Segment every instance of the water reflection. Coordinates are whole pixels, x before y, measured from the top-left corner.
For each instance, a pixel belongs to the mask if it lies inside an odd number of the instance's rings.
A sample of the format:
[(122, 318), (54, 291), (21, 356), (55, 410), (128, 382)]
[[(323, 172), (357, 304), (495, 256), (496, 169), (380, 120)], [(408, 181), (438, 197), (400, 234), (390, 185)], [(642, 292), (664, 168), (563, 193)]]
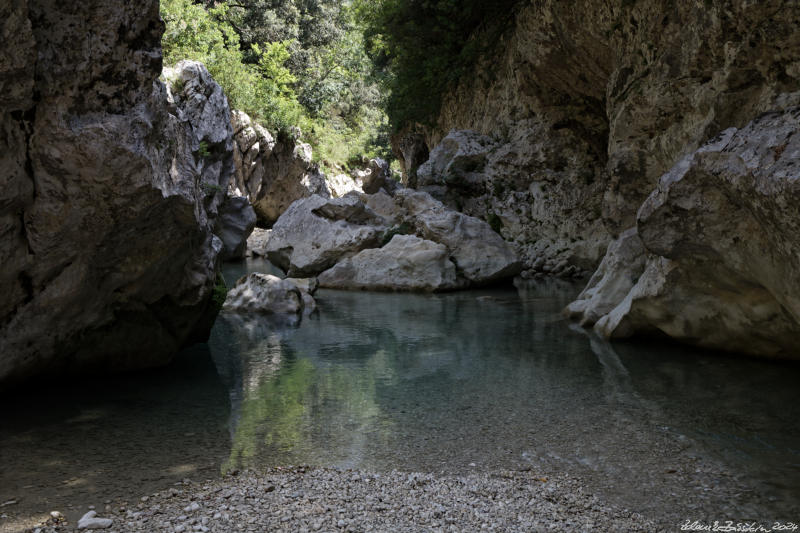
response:
[[(798, 366), (727, 358), (674, 346), (612, 345), (564, 321), (559, 312), (580, 288), (567, 283), (520, 283), (519, 287), (436, 295), (420, 295), (319, 291), (319, 312), (294, 323), (278, 323), (268, 317), (224, 315), (215, 326), (210, 347), (215, 361), (228, 386), (232, 409), (232, 451), (223, 469), (296, 463), (353, 468), (464, 472), (476, 469), (532, 468), (545, 472), (573, 472), (606, 496), (644, 512), (682, 516), (789, 518), (798, 510), (800, 479), (796, 456), (800, 435), (797, 428)], [(768, 392), (749, 397), (738, 388), (741, 384)]]

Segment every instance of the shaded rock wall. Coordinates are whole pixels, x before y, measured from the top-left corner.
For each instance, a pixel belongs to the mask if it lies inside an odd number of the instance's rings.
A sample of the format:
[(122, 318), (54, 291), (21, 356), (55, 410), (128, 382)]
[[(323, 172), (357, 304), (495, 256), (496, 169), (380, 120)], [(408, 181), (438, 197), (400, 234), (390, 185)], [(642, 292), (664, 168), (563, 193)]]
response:
[[(690, 343), (703, 346), (767, 356), (800, 358), (800, 149), (800, 107), (783, 112), (767, 113), (740, 130), (732, 128), (683, 159), (662, 178), (637, 213), (637, 227), (627, 231), (619, 242), (630, 242), (629, 261), (604, 262), (608, 276), (592, 280), (582, 295), (568, 310), (606, 337), (616, 338), (657, 331)], [(610, 279), (629, 279), (635, 284), (610, 291)]]
[(312, 160), (312, 147), (288, 135), (278, 135), (277, 138), (243, 112), (237, 110), (232, 113), (232, 124), (236, 142), (234, 148), (235, 176), (230, 185), (231, 194), (247, 196), (254, 208), (260, 225), (270, 227), (290, 205), (294, 201), (316, 194), (329, 198), (331, 194), (325, 176)]
[(47, 371), (84, 368), (117, 370), (163, 364), (183, 345), (205, 335), (214, 311), (209, 303), (220, 242), (211, 231), (233, 168), (230, 124), (224, 96), (202, 66), (190, 70), (183, 95), (171, 95), (157, 79), (161, 71), (160, 39), (164, 27), (159, 17), (158, 2), (13, 0), (0, 6), (0, 167), (0, 366), (0, 381)]
[[(543, 256), (553, 264), (565, 259), (581, 267), (597, 265), (611, 239), (635, 224), (635, 213), (660, 178), (674, 163), (729, 126), (742, 127), (760, 113), (797, 104), (800, 81), (800, 6), (797, 1), (655, 1), (568, 2), (537, 0), (520, 5), (515, 26), (497, 46), (493, 56), (446, 98), (437, 127), (425, 130), (426, 146), (432, 149), (451, 129), (472, 130), (494, 138), (498, 145), (484, 172), (492, 179), (485, 187), (461, 196), (465, 212), (485, 218), (494, 214), (503, 224), (503, 236), (516, 243), (529, 265)], [(395, 137), (396, 153), (422, 152), (417, 133)]]

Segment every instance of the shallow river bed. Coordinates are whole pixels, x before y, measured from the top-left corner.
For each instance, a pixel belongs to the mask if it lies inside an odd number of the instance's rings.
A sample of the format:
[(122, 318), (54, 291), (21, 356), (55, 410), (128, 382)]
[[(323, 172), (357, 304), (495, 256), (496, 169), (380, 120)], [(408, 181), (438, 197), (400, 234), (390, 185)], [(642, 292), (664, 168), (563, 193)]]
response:
[[(0, 502), (17, 501), (0, 508), (0, 529), (56, 509), (77, 515), (90, 504), (102, 507), (165, 488), (182, 479), (207, 479), (228, 471), (293, 464), (373, 471), (403, 470), (458, 475), (503, 470), (574, 475), (590, 492), (668, 525), (690, 520), (800, 521), (800, 367), (795, 364), (745, 359), (654, 341), (610, 344), (565, 321), (559, 312), (582, 287), (553, 281), (447, 294), (419, 295), (318, 291), (318, 311), (295, 322), (260, 316), (221, 315), (208, 343), (188, 350), (166, 369), (125, 376), (45, 383), (6, 395), (0, 438)], [(229, 283), (247, 270), (269, 270), (268, 263), (250, 261), (225, 272)]]

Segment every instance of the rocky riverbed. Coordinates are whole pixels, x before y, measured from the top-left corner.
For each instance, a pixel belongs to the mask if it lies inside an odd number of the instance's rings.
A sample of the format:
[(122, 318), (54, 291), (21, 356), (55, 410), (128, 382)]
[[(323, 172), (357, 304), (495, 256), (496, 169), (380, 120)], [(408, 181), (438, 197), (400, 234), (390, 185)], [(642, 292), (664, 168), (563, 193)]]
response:
[[(166, 490), (146, 496), (131, 504), (108, 505), (105, 511), (97, 511), (97, 516), (113, 520), (108, 531), (143, 532), (241, 532), (379, 531), (408, 532), (433, 531), (604, 531), (651, 532), (664, 530), (657, 524), (637, 514), (604, 503), (583, 490), (578, 480), (566, 477), (553, 478), (531, 471), (503, 471), (457, 476), (400, 472), (376, 473), (348, 470), (300, 467), (274, 468), (260, 473), (249, 472), (204, 483), (181, 482)], [(43, 533), (73, 531), (77, 524), (57, 515), (29, 530)]]

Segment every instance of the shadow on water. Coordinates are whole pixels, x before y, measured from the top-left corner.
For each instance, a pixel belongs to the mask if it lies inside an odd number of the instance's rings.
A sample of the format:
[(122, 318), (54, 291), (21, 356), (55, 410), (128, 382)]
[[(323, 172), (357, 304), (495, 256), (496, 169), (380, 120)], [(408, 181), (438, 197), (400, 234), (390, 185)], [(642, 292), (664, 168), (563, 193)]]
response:
[(200, 345), (187, 350), (166, 368), (118, 376), (66, 380), (61, 382), (32, 383), (1, 397), (5, 409), (0, 429), (0, 502), (19, 501), (0, 510), (13, 518), (22, 518), (58, 510), (73, 519), (86, 511), (87, 504), (102, 510), (106, 501), (127, 501), (164, 488), (183, 479), (205, 479), (216, 476), (228, 450), (226, 424), (230, 410), (225, 387), (218, 377), (206, 345)]

